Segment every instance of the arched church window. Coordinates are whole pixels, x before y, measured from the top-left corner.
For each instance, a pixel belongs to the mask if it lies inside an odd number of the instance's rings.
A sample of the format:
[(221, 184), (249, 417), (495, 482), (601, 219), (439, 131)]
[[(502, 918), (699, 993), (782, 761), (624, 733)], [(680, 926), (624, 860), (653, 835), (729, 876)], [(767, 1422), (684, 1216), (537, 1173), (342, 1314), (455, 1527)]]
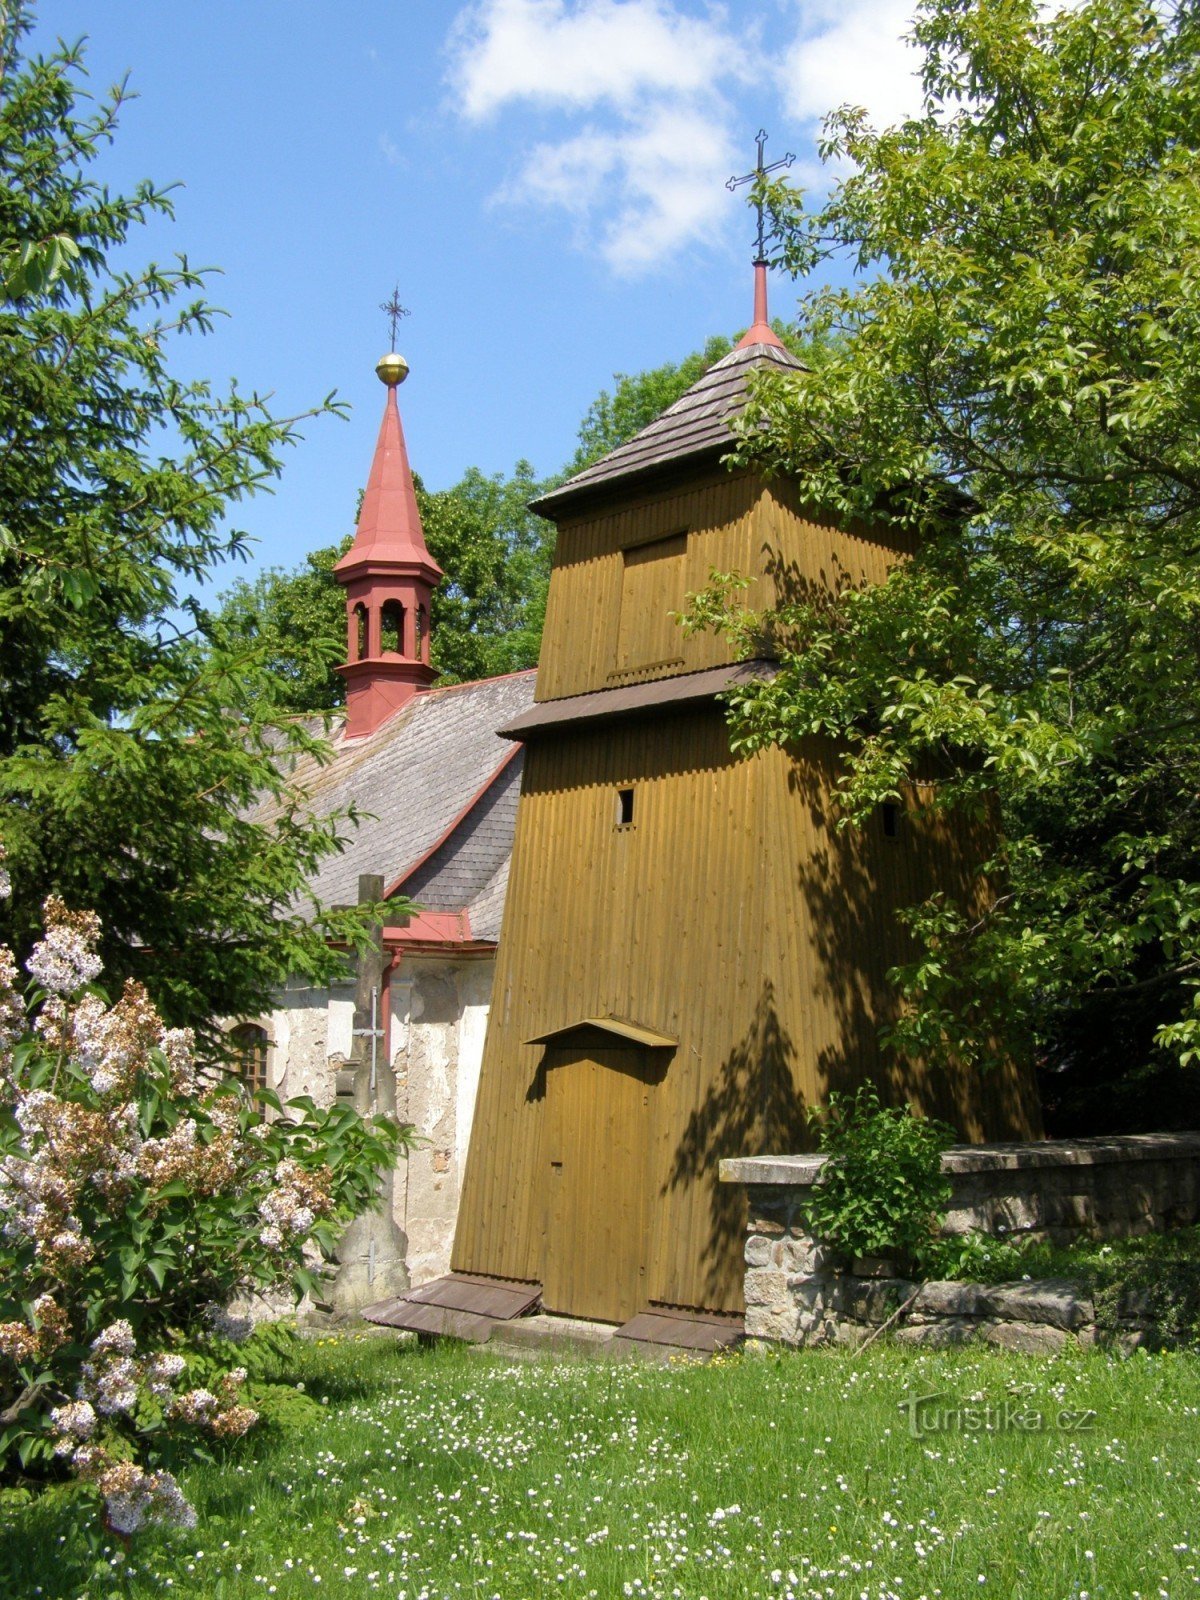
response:
[(268, 1036), (265, 1029), (256, 1024), (244, 1023), (233, 1028), (228, 1036), (234, 1070), (252, 1092), (267, 1087), (267, 1060)]
[(380, 614), (381, 628), (381, 652), (386, 653), (403, 654), (404, 609), (397, 600), (388, 600), (383, 603)]
[(359, 601), (354, 605), (352, 616), (352, 639), (353, 659), (357, 661), (363, 659), (367, 652), (368, 621), (366, 607)]

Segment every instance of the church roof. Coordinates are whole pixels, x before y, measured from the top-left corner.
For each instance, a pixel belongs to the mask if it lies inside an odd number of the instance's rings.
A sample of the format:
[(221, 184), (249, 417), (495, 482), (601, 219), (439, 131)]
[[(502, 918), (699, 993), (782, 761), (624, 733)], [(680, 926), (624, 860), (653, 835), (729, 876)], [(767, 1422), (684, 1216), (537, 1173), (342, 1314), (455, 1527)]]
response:
[(727, 451), (733, 443), (728, 424), (746, 408), (748, 379), (753, 372), (769, 366), (804, 371), (803, 364), (772, 336), (773, 343), (764, 339), (748, 344), (744, 341), (706, 371), (683, 395), (640, 432), (533, 503), (532, 509), (555, 520), (568, 512), (577, 498), (680, 464)]
[[(346, 739), (344, 714), (336, 714), (328, 736), (334, 757), (324, 765), (302, 757), (291, 774), (291, 783), (318, 816), (353, 805), (360, 814), (357, 824), (345, 825), (346, 849), (324, 860), (309, 886), (315, 898), (328, 905), (354, 904), (360, 873), (383, 875), (389, 893), (399, 891), (435, 911), (468, 911), (471, 939), (497, 939), (522, 755), (495, 731), (532, 706), (535, 670), (422, 691), (368, 736)], [(273, 808), (265, 805), (259, 816), (265, 820)]]

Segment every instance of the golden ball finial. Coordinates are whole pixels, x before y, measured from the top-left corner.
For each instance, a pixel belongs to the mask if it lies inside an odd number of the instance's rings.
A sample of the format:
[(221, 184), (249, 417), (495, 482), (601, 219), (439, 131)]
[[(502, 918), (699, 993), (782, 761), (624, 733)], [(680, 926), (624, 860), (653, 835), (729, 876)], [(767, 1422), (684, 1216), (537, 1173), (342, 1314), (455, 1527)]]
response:
[(407, 361), (398, 352), (392, 351), (381, 357), (374, 368), (380, 380), (391, 389), (404, 382), (410, 370)]

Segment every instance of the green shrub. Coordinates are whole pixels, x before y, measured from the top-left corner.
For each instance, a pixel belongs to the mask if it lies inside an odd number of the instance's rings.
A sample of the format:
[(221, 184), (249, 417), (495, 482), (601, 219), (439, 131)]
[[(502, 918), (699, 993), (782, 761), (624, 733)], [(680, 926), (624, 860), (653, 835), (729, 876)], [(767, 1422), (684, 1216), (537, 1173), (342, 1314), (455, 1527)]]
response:
[(99, 920), (49, 897), (45, 934), (25, 964), (35, 984), (25, 996), (11, 951), (0, 948), (0, 1477), (68, 1470), (96, 1491), (109, 1530), (126, 1535), (153, 1521), (189, 1523), (193, 1516), (165, 1463), (179, 1445), (205, 1450), (203, 1439), (233, 1440), (257, 1422), (256, 1407), (244, 1403), (247, 1380), (279, 1369), (295, 1336), (284, 1329), (256, 1334), (245, 1357), (230, 1344), (229, 1301), (248, 1291), (316, 1286), (315, 1260), (330, 1255), (345, 1224), (375, 1202), (379, 1175), (409, 1142), (409, 1132), (384, 1119), (362, 1119), (341, 1105), (322, 1110), (305, 1097), (283, 1105), (267, 1090), (251, 1096), (236, 1082), (199, 1069), (189, 1032), (166, 1029), (144, 988), (130, 981), (114, 1006), (92, 986), (99, 973)]
[(950, 1181), (941, 1171), (941, 1153), (956, 1141), (954, 1131), (946, 1124), (916, 1115), (909, 1107), (884, 1107), (873, 1088), (864, 1085), (851, 1097), (833, 1093), (825, 1110), (810, 1114), (819, 1131), (819, 1149), (828, 1156), (820, 1181), (812, 1187), (807, 1216), (815, 1236), (847, 1256), (893, 1256), (902, 1267), (920, 1267), (929, 1251), (950, 1196)]

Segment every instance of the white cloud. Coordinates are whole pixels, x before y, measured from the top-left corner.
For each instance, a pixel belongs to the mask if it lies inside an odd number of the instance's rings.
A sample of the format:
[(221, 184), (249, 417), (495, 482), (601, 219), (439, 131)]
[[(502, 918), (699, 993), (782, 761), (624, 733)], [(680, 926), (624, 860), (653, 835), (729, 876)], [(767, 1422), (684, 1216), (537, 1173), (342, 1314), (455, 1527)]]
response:
[(532, 148), (516, 176), (496, 197), (504, 201), (521, 200), (561, 207), (582, 223), (592, 222), (599, 251), (616, 272), (630, 275), (652, 266), (664, 253), (711, 230), (727, 207), (724, 185), (732, 158), (729, 134), (706, 116), (677, 105), (652, 109), (636, 123), (614, 134), (591, 126), (561, 144), (542, 143)]
[(461, 15), (450, 35), (451, 79), (457, 103), (470, 121), (481, 122), (514, 108), (534, 109), (563, 123), (561, 137), (541, 140), (518, 154), (514, 171), (494, 199), (504, 203), (529, 203), (563, 209), (575, 217), (581, 242), (596, 249), (617, 273), (635, 273), (710, 232), (729, 202), (723, 184), (735, 160), (730, 108), (722, 90), (743, 78), (749, 70), (743, 42), (726, 27), (724, 11), (714, 8), (701, 17), (686, 14), (673, 0), (481, 0)]
[(910, 32), (915, 0), (852, 0), (838, 5), (832, 0), (802, 0), (797, 7), (800, 27), (779, 68), (779, 85), (787, 110), (800, 121), (820, 121), (828, 112), (846, 103), (865, 107), (874, 126), (884, 128), (921, 112), (920, 54), (905, 44), (903, 36)]
[(496, 0), (483, 0), (460, 14), (451, 35), (451, 50), (456, 59), (454, 75), (464, 113), (475, 121), (518, 101), (580, 109), (605, 103), (627, 108), (646, 95), (700, 95), (740, 66), (741, 50), (736, 39), (715, 20), (687, 16), (668, 0)]

